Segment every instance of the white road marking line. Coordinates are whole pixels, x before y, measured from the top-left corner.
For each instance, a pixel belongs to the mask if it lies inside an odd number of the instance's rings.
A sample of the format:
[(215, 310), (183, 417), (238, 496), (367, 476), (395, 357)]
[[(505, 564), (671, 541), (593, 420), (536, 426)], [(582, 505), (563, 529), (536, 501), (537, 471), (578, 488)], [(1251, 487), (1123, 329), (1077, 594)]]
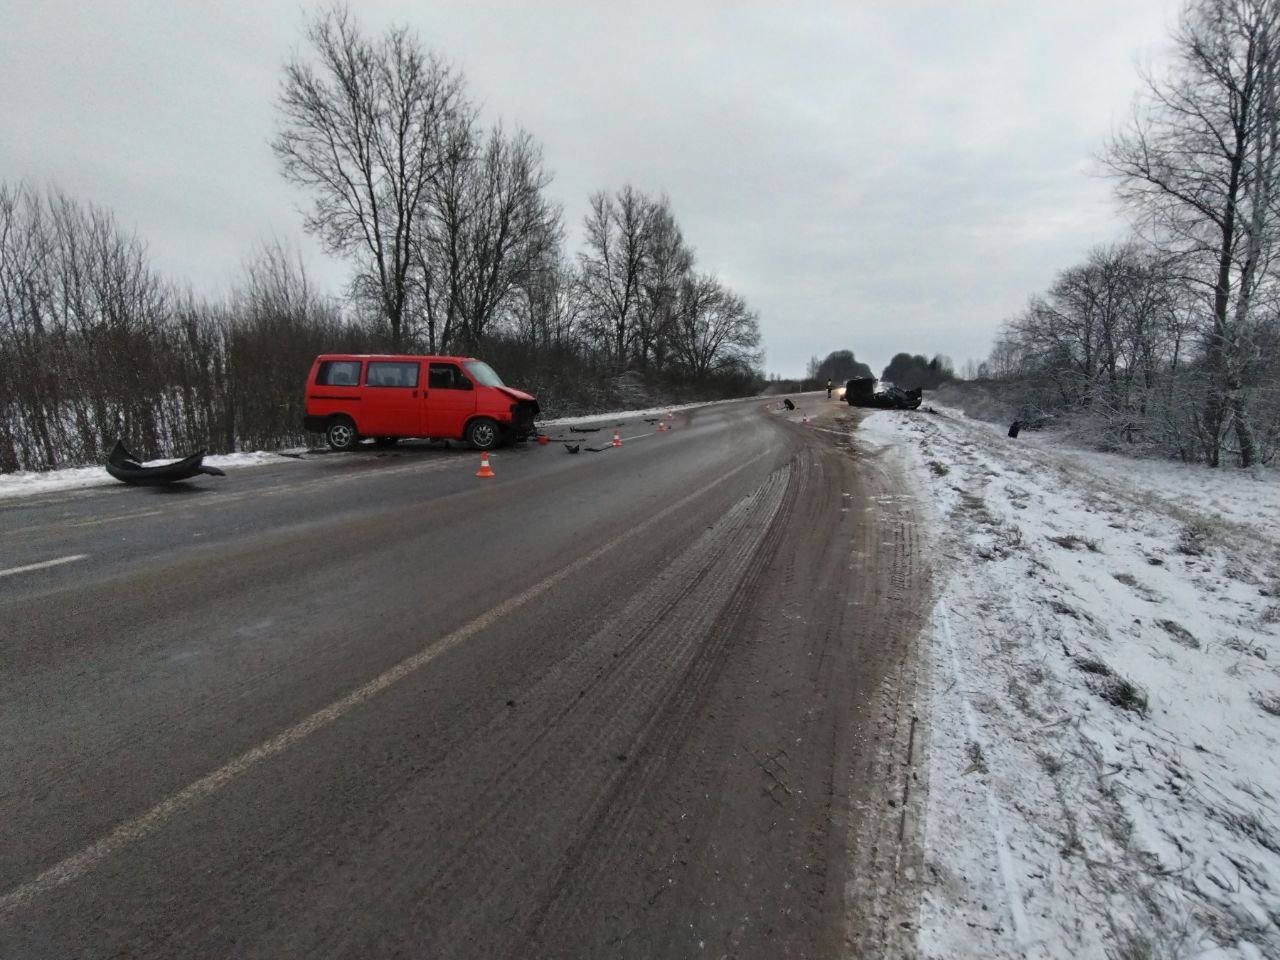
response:
[(9, 576), (61, 565), (88, 558), (86, 554), (77, 554), (21, 566), (0, 570), (0, 577)]
[(494, 607), (453, 632), (420, 650), (360, 687), (172, 795), (133, 820), (127, 821), (105, 836), (0, 897), (0, 919), (5, 917), (40, 896), (74, 881), (109, 856), (154, 832), (170, 819), (215, 793), (245, 772), (327, 726), (428, 663), (544, 593), (568, 577), (593, 564), (610, 551), (637, 536), (764, 457), (767, 450), (741, 464), (636, 525), (626, 533), (606, 543), (529, 588)]

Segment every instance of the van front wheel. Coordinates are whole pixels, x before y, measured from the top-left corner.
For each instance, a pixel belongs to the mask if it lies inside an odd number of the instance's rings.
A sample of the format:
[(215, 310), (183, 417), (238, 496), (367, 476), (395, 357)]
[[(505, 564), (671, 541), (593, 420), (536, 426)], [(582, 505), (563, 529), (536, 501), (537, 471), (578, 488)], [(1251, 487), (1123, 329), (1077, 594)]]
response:
[(331, 449), (338, 451), (348, 451), (354, 448), (358, 442), (358, 435), (354, 422), (346, 417), (335, 417), (330, 421), (326, 430), (326, 440)]
[(470, 423), (467, 428), (466, 435), (468, 442), (478, 450), (489, 450), (495, 448), (498, 444), (501, 436), (499, 428), (496, 422), (487, 418), (478, 418)]

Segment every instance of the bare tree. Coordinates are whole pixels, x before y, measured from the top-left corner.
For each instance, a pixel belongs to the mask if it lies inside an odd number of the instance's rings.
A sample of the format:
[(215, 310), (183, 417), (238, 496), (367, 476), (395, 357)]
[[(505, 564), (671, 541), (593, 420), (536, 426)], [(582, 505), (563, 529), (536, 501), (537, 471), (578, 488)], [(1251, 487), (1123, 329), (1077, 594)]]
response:
[(439, 171), (442, 134), (452, 116), (465, 109), (461, 78), (434, 56), (424, 52), (418, 37), (403, 27), (394, 27), (378, 38), (366, 37), (346, 7), (335, 6), (321, 13), (306, 29), (312, 58), (296, 58), (287, 64), (279, 102), (279, 129), (272, 145), (287, 179), (312, 191), (314, 204), (305, 224), (331, 251), (355, 258), (359, 266), (355, 281), (357, 292), (376, 302), (390, 329), (393, 348), (402, 341), (416, 260), (413, 239), (426, 212), (424, 203), (430, 182)]
[(541, 351), (560, 351), (577, 347), (584, 308), (580, 279), (572, 267), (558, 255), (547, 259), (523, 276), (510, 310), (511, 324), (519, 341)]
[(1255, 462), (1257, 451), (1242, 375), (1242, 360), (1250, 355), (1251, 314), (1261, 286), (1268, 281), (1276, 227), (1277, 123), (1276, 57), (1280, 49), (1280, 4), (1275, 0), (1191, 0), (1174, 35), (1177, 63), (1166, 78), (1147, 77), (1147, 94), (1129, 130), (1114, 139), (1108, 150), (1108, 164), (1118, 179), (1120, 196), (1132, 206), (1160, 244), (1182, 256), (1187, 274), (1207, 292), (1208, 319), (1203, 332), (1207, 385), (1200, 421), (1207, 461), (1218, 466), (1224, 433), (1233, 426), (1242, 466)]
[(628, 184), (614, 195), (599, 191), (591, 196), (589, 213), (585, 216), (586, 249), (579, 254), (584, 287), (599, 324), (601, 337), (607, 343), (614, 367), (621, 370), (626, 364), (634, 321), (643, 293), (643, 283), (651, 254), (652, 200)]
[(712, 274), (700, 274), (688, 277), (682, 285), (675, 346), (686, 368), (695, 378), (705, 378), (718, 370), (733, 368), (748, 369), (758, 362), (759, 331), (757, 315), (749, 309), (741, 297), (726, 289)]
[(664, 367), (670, 341), (674, 335), (680, 285), (693, 269), (694, 255), (686, 244), (666, 197), (662, 197), (651, 207), (648, 237), (648, 253), (641, 279), (641, 296), (633, 315), (632, 353), (641, 370)]
[(518, 131), (508, 138), (500, 127), (491, 131), (482, 153), (472, 169), (466, 192), (467, 215), (461, 239), (460, 275), (451, 295), (458, 305), (461, 344), (469, 348), (479, 345), (495, 315), (507, 304), (517, 285), (549, 257), (557, 256), (562, 234), (559, 208), (547, 200), (544, 191), (551, 179), (543, 167), (541, 151), (526, 131)]

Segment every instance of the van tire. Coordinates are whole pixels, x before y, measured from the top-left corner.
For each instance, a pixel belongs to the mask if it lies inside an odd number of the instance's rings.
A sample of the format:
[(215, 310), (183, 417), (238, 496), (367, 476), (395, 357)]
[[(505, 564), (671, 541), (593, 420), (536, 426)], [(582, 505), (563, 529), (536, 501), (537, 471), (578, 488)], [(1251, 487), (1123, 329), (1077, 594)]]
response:
[(497, 423), (491, 419), (482, 417), (471, 420), (466, 429), (466, 439), (475, 449), (487, 451), (497, 447), (501, 439), (501, 432)]
[(347, 416), (334, 416), (328, 423), (326, 430), (326, 441), (332, 450), (342, 452), (353, 450), (358, 444), (359, 438), (354, 422)]

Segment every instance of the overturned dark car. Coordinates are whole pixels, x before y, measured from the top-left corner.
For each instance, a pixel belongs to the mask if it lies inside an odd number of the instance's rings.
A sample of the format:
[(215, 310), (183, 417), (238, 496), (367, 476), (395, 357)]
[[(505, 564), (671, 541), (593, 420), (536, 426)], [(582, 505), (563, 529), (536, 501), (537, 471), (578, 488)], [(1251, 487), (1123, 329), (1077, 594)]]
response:
[(872, 378), (848, 379), (845, 388), (844, 398), (850, 406), (884, 409), (896, 409), (913, 410), (920, 407), (922, 400), (922, 389), (904, 390), (891, 385), (880, 391), (875, 390), (876, 380)]

